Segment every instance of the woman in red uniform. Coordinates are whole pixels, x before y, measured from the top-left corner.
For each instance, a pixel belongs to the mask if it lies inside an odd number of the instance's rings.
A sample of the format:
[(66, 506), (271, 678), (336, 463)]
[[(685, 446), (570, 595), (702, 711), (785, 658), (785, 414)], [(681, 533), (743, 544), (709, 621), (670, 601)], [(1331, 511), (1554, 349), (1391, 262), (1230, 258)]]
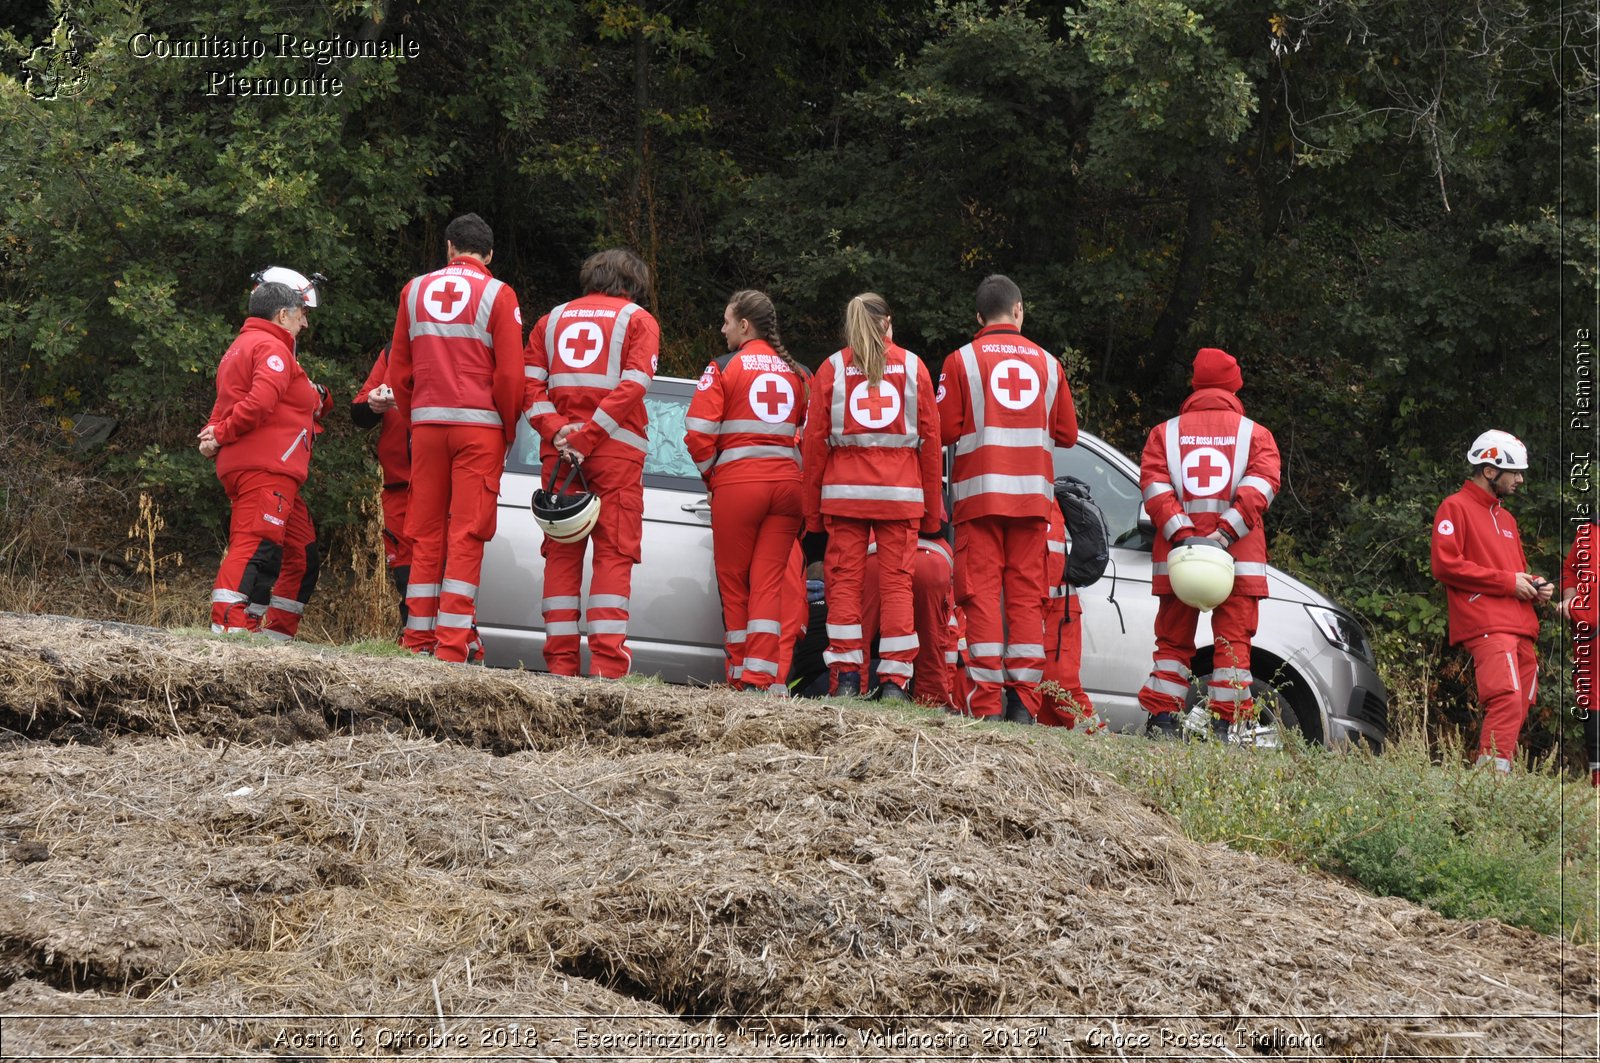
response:
[(770, 298), (758, 290), (737, 291), (726, 305), (722, 329), (730, 353), (707, 364), (687, 413), (685, 443), (707, 485), (711, 506), (714, 560), (723, 612), (728, 681), (734, 686), (786, 694), (785, 678), (793, 640), (784, 638), (784, 622), (797, 604), (785, 598), (804, 594), (789, 577), (802, 518), (799, 432), (807, 411), (807, 373), (786, 351), (779, 335), (775, 308)]
[(879, 655), (883, 698), (905, 701), (919, 644), (914, 625), (911, 572), (918, 531), (936, 532), (941, 524), (939, 414), (928, 370), (917, 356), (894, 343), (890, 310), (881, 295), (865, 293), (850, 300), (845, 312), (845, 348), (828, 357), (815, 375), (814, 410), (804, 432), (805, 519), (807, 531), (829, 533), (824, 563), (828, 602), (828, 649), (823, 656), (830, 670), (830, 692), (859, 695), (864, 664), (861, 618), (862, 578), (868, 542), (875, 541), (880, 564), (881, 604)]

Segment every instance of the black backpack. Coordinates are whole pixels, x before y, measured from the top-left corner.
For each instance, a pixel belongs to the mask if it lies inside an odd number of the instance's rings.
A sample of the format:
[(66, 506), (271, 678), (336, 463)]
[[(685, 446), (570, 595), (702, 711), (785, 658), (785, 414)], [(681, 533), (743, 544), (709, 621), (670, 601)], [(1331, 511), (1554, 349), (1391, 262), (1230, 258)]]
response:
[(1061, 510), (1071, 542), (1066, 565), (1066, 579), (1072, 586), (1082, 588), (1093, 584), (1101, 578), (1109, 563), (1109, 531), (1100, 508), (1092, 499), (1089, 484), (1075, 477), (1064, 476), (1054, 480), (1054, 495)]

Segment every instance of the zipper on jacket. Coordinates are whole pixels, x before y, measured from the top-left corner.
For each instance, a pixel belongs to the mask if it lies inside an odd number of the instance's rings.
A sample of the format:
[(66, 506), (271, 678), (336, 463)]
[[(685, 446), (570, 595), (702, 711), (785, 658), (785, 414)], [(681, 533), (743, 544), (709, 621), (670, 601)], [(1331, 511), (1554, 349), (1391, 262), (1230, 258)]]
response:
[(307, 435), (307, 429), (302, 429), (288, 449), (283, 454), (279, 460), (286, 463)]

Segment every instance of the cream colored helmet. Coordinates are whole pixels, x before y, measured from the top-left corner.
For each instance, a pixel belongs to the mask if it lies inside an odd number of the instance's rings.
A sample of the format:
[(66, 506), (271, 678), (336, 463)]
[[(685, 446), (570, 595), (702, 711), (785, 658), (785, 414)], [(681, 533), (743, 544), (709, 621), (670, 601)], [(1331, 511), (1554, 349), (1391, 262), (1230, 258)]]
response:
[(1467, 452), (1467, 462), (1475, 468), (1487, 464), (1497, 468), (1518, 471), (1528, 469), (1526, 445), (1516, 437), (1502, 430), (1488, 430), (1475, 439)]
[(1234, 583), (1234, 560), (1226, 549), (1205, 536), (1192, 536), (1173, 548), (1167, 556), (1167, 575), (1174, 594), (1187, 605), (1202, 611), (1214, 609), (1230, 596)]
[[(552, 471), (549, 484), (533, 493), (531, 507), (534, 519), (548, 539), (561, 543), (571, 543), (580, 541), (589, 535), (597, 523), (601, 507), (601, 498), (590, 491), (578, 465), (571, 464), (567, 475), (558, 488), (556, 483), (563, 460), (558, 459)], [(575, 477), (581, 489), (572, 490)]]
[(285, 267), (271, 266), (253, 275), (252, 282), (257, 286), (264, 283), (273, 282), (285, 284), (300, 294), (307, 309), (316, 308), (318, 304), (317, 284), (325, 279), (319, 274), (314, 274), (309, 278), (294, 270)]

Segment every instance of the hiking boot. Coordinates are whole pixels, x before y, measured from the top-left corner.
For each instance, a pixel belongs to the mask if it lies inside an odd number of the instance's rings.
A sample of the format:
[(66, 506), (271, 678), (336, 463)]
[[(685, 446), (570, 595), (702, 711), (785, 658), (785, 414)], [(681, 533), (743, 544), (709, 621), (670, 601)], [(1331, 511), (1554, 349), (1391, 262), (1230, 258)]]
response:
[(1178, 714), (1175, 711), (1150, 715), (1145, 733), (1146, 737), (1153, 740), (1174, 741), (1181, 740), (1181, 728)]
[(837, 674), (834, 695), (841, 697), (859, 697), (861, 693), (861, 682), (859, 672), (850, 671)]
[(909, 702), (911, 699), (905, 688), (895, 681), (886, 681), (881, 684), (879, 695), (879, 700), (883, 702)]
[(1005, 703), (1005, 708), (1002, 715), (1005, 722), (1026, 725), (1031, 725), (1036, 722), (1034, 717), (1019, 699), (1008, 696)]
[(1215, 715), (1210, 721), (1210, 727), (1212, 738), (1217, 741), (1226, 744), (1229, 740), (1230, 732), (1232, 728), (1232, 722)]

